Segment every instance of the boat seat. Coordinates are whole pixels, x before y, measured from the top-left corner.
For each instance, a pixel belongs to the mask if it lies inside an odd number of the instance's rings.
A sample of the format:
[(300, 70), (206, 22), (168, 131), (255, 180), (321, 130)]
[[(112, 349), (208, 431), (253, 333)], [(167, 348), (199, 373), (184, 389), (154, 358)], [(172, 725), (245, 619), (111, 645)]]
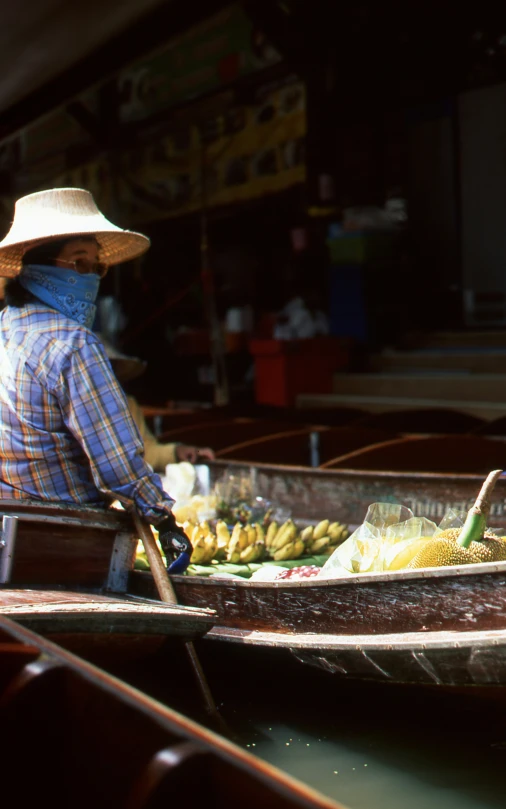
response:
[(133, 565), (137, 540), (133, 523), (130, 516), (124, 511), (62, 504), (0, 499), (0, 517), (2, 521), (2, 537), (6, 545), (0, 545), (0, 585), (23, 586), (31, 585), (94, 588), (105, 588), (114, 592), (126, 592), (129, 571)]
[(449, 435), (445, 436), (411, 436), (380, 443), (335, 458), (323, 464), (321, 468), (407, 472), (429, 472), (449, 474), (469, 474), (484, 475), (494, 469), (506, 468), (506, 442), (499, 439), (495, 440), (479, 436), (463, 435)]

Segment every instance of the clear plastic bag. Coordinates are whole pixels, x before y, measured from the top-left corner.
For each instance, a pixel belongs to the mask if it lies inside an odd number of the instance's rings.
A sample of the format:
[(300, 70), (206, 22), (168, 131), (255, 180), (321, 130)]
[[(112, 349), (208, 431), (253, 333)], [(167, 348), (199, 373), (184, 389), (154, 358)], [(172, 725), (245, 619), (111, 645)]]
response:
[(319, 576), (323, 577), (370, 572), (378, 572), (384, 570), (384, 549), (393, 543), (391, 527), (403, 524), (414, 516), (412, 511), (406, 507), (399, 504), (387, 503), (374, 503), (369, 507), (364, 521), (348, 539), (338, 547), (322, 568)]

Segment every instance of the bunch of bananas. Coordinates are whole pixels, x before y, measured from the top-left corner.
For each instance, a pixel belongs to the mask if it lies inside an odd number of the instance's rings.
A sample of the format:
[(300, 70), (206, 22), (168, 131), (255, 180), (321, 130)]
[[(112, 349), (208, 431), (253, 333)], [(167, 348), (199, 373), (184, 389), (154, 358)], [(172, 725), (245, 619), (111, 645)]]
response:
[(244, 524), (237, 522), (230, 533), (227, 524), (222, 520), (218, 520), (214, 532), (207, 521), (196, 524), (187, 521), (182, 526), (193, 547), (191, 563), (203, 565), (211, 563), (213, 559), (237, 564), (241, 563), (246, 564), (262, 560), (265, 551), (264, 531), (260, 524)]
[(293, 520), (289, 519), (280, 526), (274, 521), (270, 523), (265, 536), (265, 543), (268, 554), (276, 561), (296, 559), (303, 555), (312, 555), (324, 553), (330, 555), (340, 543), (344, 541), (349, 535), (348, 529), (338, 522), (331, 522), (327, 519), (319, 522), (316, 526), (310, 525), (303, 529), (300, 533)]
[(297, 559), (304, 555), (331, 554), (339, 544), (348, 537), (348, 529), (340, 523), (323, 520), (315, 526), (311, 525), (300, 531), (291, 518), (280, 525), (275, 521), (270, 522), (266, 531), (260, 523), (249, 524), (237, 521), (230, 532), (225, 520), (217, 520), (214, 530), (207, 520), (199, 523), (185, 521), (182, 526), (193, 547), (191, 563), (202, 565), (211, 564), (212, 560), (225, 561), (234, 564), (246, 564), (262, 561), (265, 557), (280, 561)]
[(185, 521), (182, 527), (192, 544), (193, 550), (191, 558), (191, 564), (198, 564), (202, 565), (211, 563), (218, 549), (218, 538), (211, 528), (207, 520), (199, 523), (194, 523), (190, 521)]

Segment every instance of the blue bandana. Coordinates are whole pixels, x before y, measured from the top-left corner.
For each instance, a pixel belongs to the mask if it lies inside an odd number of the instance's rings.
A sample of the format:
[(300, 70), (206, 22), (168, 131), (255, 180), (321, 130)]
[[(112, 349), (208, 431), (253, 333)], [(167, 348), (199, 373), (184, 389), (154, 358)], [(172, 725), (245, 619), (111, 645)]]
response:
[(25, 265), (18, 278), (21, 285), (44, 303), (84, 326), (91, 328), (95, 317), (96, 309), (94, 303), (98, 293), (100, 278), (97, 274), (81, 274), (74, 270), (65, 268), (42, 265)]

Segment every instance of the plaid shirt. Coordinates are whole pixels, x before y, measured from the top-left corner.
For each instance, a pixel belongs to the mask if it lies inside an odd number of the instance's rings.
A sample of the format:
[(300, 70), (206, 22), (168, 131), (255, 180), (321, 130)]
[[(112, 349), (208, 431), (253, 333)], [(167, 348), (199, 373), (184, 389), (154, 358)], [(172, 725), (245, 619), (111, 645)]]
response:
[(20, 499), (30, 498), (79, 504), (102, 505), (116, 498), (128, 509), (134, 508), (150, 522), (156, 524), (169, 513), (174, 502), (163, 490), (160, 478), (145, 461), (143, 443), (129, 411), (125, 396), (115, 377), (101, 342), (91, 331), (43, 304), (31, 303), (19, 308), (7, 306), (0, 315), (0, 497)]

